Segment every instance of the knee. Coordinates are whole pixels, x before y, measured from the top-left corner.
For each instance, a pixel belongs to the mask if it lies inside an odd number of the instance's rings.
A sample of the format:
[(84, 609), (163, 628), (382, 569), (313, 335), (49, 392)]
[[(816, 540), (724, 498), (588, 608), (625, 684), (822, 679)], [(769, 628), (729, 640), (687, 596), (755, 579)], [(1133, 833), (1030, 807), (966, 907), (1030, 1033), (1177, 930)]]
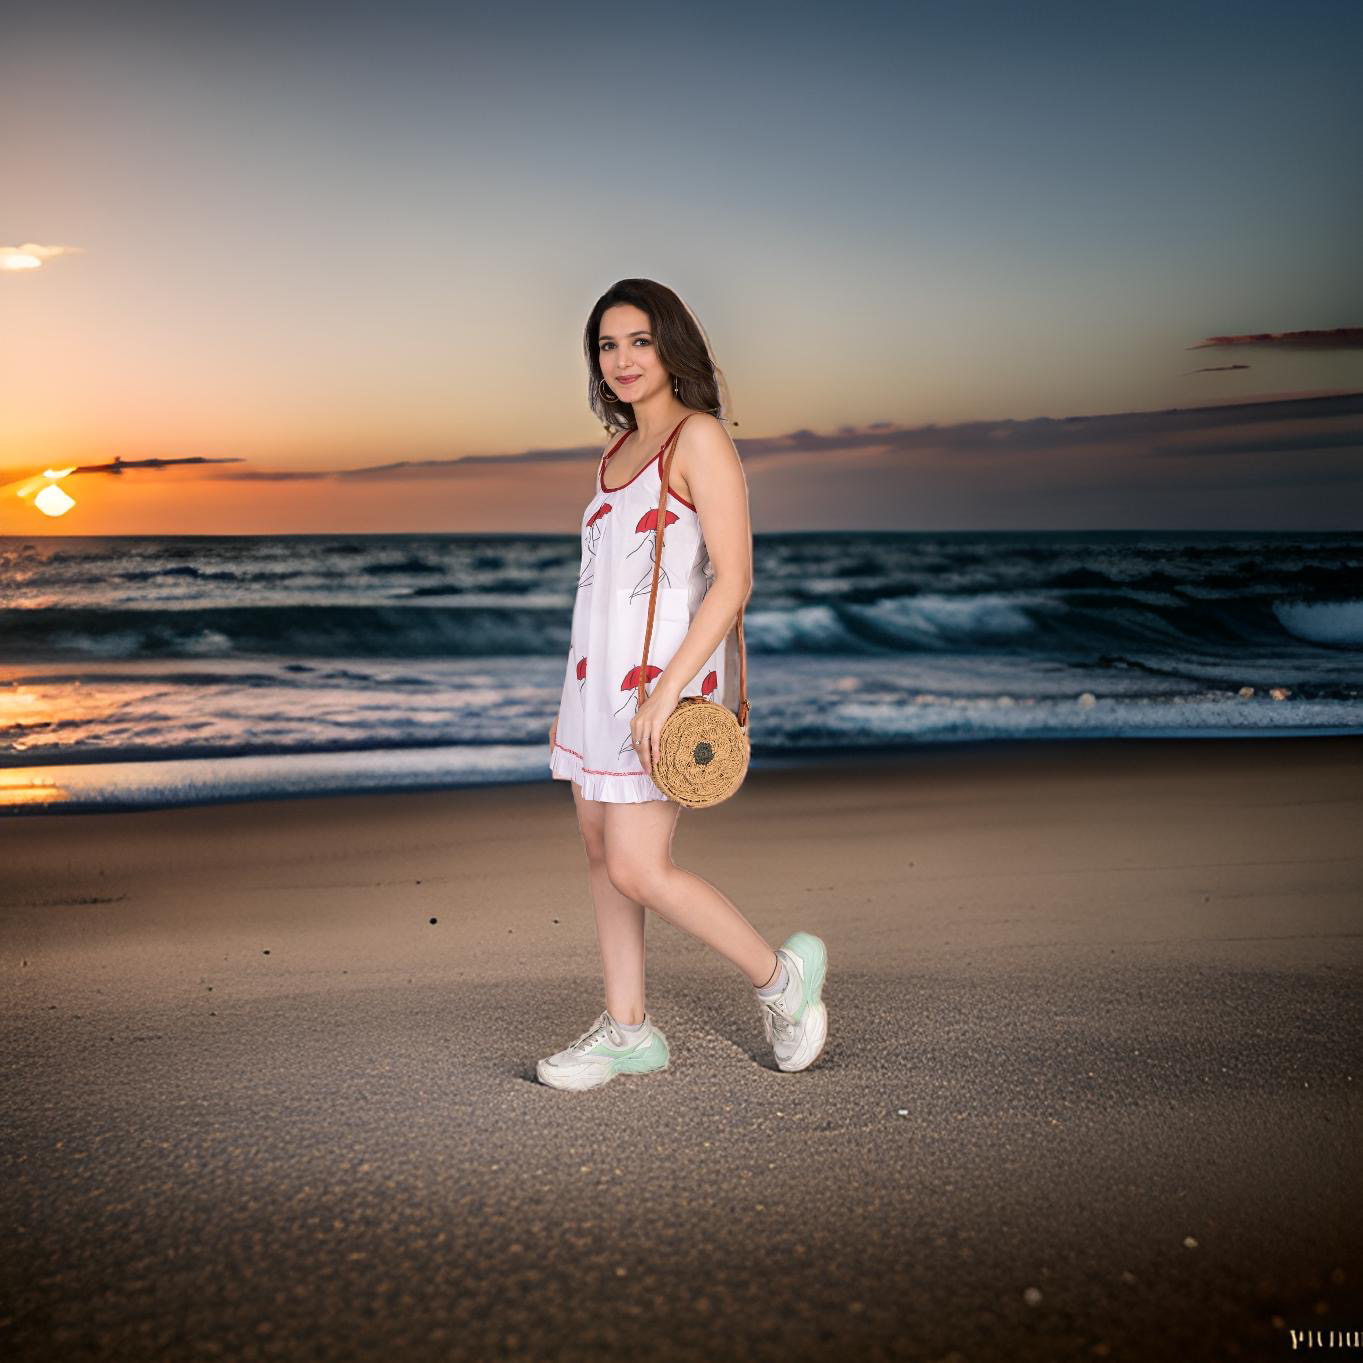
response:
[(584, 817), (582, 810), (579, 810), (578, 826), (586, 857), (589, 863), (601, 863), (605, 861), (606, 852), (603, 821), (599, 818)]
[(667, 869), (642, 862), (637, 856), (617, 855), (608, 858), (607, 870), (611, 882), (621, 894), (641, 904), (651, 904), (661, 877)]

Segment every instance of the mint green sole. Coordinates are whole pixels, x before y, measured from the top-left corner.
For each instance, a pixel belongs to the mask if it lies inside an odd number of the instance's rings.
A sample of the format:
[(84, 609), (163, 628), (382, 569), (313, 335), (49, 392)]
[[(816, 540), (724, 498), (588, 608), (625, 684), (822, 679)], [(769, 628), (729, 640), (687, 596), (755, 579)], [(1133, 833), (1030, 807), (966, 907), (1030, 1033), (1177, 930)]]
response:
[(655, 1032), (648, 1045), (615, 1063), (613, 1073), (647, 1073), (666, 1068), (669, 1062), (669, 1051)]
[(820, 939), (808, 932), (800, 931), (791, 935), (783, 945), (786, 950), (798, 956), (804, 965), (803, 990), (801, 1017), (806, 1008), (819, 1002), (826, 973), (827, 959), (826, 949)]

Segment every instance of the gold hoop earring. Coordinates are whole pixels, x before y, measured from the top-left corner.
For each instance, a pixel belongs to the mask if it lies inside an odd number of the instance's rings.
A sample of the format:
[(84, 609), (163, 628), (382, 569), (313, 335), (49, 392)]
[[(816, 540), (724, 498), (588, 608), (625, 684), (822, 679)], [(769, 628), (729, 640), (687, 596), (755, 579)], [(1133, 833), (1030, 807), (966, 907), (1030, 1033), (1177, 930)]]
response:
[(617, 401), (616, 396), (606, 387), (604, 379), (600, 379), (598, 387), (603, 401), (607, 403), (613, 403)]

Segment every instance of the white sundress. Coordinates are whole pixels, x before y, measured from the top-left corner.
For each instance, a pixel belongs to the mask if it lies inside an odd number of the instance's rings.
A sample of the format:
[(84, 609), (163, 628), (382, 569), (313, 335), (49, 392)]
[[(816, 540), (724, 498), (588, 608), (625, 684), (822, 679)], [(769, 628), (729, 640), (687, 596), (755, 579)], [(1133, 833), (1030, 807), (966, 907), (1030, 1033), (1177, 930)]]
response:
[[(627, 430), (599, 462), (595, 491), (583, 514), (581, 569), (573, 612), (569, 649), (550, 769), (552, 778), (576, 781), (584, 798), (617, 804), (669, 799), (644, 770), (633, 744), (629, 723), (638, 709), (638, 684), (657, 543), (656, 527), (661, 486), (661, 451), (621, 487), (607, 488), (604, 476), (608, 462), (628, 434)], [(663, 553), (645, 683), (645, 695), (675, 655), (714, 577), (696, 508), (669, 487)], [(697, 673), (680, 689), (680, 696), (703, 695), (737, 712), (737, 630), (733, 625)]]

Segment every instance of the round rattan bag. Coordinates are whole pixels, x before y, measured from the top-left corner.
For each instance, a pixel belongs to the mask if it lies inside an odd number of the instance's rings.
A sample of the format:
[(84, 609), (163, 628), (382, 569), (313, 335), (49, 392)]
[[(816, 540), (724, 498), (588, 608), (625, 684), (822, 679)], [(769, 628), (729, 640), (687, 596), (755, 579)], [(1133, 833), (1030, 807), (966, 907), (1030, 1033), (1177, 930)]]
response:
[[(747, 721), (749, 708), (746, 690), (746, 658), (740, 606), (736, 616), (739, 671), (739, 706), (737, 715), (725, 705), (704, 696), (682, 696), (660, 731), (658, 760), (653, 764), (652, 779), (668, 798), (693, 809), (706, 807), (725, 801), (738, 790), (749, 768), (750, 748)], [(687, 418), (680, 422), (669, 439), (672, 449), (663, 460), (654, 571), (638, 687), (640, 705), (645, 697), (644, 684), (662, 555), (668, 478), (677, 435)]]
[(701, 695), (682, 697), (660, 731), (659, 756), (653, 767), (652, 779), (669, 798), (690, 808), (707, 807), (727, 799), (737, 791), (747, 772), (750, 754), (748, 733), (728, 707)]

